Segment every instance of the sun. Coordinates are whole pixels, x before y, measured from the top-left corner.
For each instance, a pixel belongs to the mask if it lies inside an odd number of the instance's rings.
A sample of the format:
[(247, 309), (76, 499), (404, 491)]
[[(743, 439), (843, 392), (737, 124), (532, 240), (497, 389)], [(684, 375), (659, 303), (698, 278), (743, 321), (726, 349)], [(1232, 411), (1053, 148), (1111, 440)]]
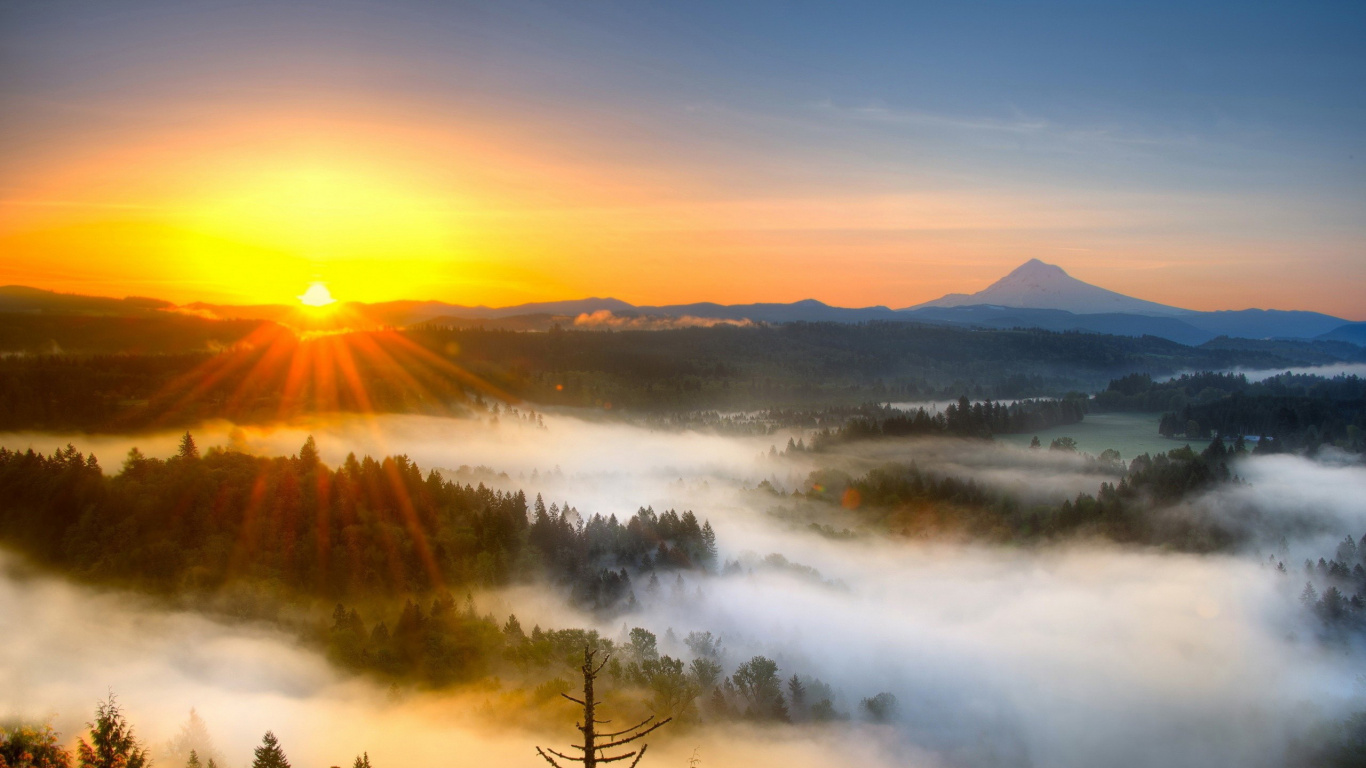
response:
[(332, 296), (329, 290), (325, 284), (321, 282), (313, 282), (303, 294), (298, 297), (302, 304), (311, 307), (322, 307), (333, 304), (336, 300)]

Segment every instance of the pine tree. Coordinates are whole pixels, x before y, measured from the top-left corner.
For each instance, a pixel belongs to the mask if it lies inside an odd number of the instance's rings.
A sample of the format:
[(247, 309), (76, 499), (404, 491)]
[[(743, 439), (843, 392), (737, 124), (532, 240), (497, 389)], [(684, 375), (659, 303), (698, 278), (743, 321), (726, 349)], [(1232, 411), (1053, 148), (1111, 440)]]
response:
[(199, 458), (199, 452), (196, 444), (190, 432), (187, 431), (182, 437), (179, 445), (179, 449), (178, 453), (179, 457), (186, 459), (195, 459)]
[(1318, 600), (1318, 594), (1311, 582), (1306, 582), (1304, 589), (1301, 593), (1300, 600), (1303, 605), (1308, 608), (1314, 608)]
[(1356, 562), (1359, 556), (1359, 549), (1358, 545), (1350, 535), (1347, 535), (1343, 541), (1339, 545), (1336, 552), (1336, 559), (1349, 566)]
[(372, 768), (371, 764), (368, 758), (368, 751), (362, 755), (355, 758), (352, 768)]
[(721, 687), (716, 687), (712, 691), (709, 707), (714, 717), (718, 719), (724, 719), (730, 716), (730, 708)]
[(128, 452), (122, 466), (122, 472), (128, 473), (137, 469), (146, 459), (145, 455), (134, 445)]
[(187, 720), (175, 738), (166, 745), (167, 762), (176, 763), (187, 763), (191, 755), (195, 755), (201, 764), (215, 759), (217, 753), (205, 723), (194, 708), (191, 708)]
[(262, 745), (254, 750), (254, 759), (251, 768), (290, 768), (290, 765), (273, 732), (267, 731), (264, 735)]
[(148, 762), (145, 750), (138, 742), (117, 703), (115, 695), (111, 693), (107, 700), (98, 704), (94, 721), (88, 724), (90, 731), (90, 743), (81, 738), (78, 745), (78, 768), (145, 768)]
[(314, 437), (310, 434), (301, 448), (299, 454), (300, 465), (306, 470), (310, 470), (316, 468), (320, 462), (320, 455)]
[(201, 768), (201, 764), (196, 750), (191, 750), (189, 757), (186, 764), (186, 768)]
[(508, 619), (503, 628), (503, 632), (508, 641), (519, 642), (525, 639), (526, 635), (520, 623), (515, 614), (510, 614)]
[(1339, 589), (1335, 586), (1330, 586), (1323, 594), (1322, 599), (1317, 606), (1321, 616), (1326, 620), (1335, 621), (1341, 619), (1346, 610), (1347, 601)]
[(805, 698), (806, 690), (797, 675), (794, 674), (789, 680), (787, 684), (793, 712), (794, 714), (799, 715), (803, 713), (805, 709)]
[(702, 539), (704, 546), (704, 557), (707, 564), (712, 564), (715, 560), (717, 555), (716, 536), (714, 530), (708, 521), (704, 523), (702, 530)]
[(789, 710), (784, 697), (780, 691), (773, 701), (770, 712), (770, 718), (779, 722), (791, 722), (791, 718)]

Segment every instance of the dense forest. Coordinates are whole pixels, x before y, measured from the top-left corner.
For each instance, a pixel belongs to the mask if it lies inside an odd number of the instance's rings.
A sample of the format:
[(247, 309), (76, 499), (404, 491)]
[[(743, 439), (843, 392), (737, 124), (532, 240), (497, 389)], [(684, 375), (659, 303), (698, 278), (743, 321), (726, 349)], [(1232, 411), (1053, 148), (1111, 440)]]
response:
[[(1350, 653), (1366, 639), (1366, 533), (1356, 540), (1349, 534), (1325, 557), (1304, 561), (1302, 570), (1285, 564), (1284, 553), (1269, 555), (1265, 566), (1272, 569), (1284, 583), (1287, 591), (1292, 591), (1303, 577), (1304, 585), (1298, 594), (1304, 627), (1311, 636), (1333, 651)], [(1341, 721), (1324, 723), (1291, 746), (1291, 753), (1304, 755), (1303, 764), (1346, 768), (1361, 765), (1366, 758), (1366, 711), (1356, 711)]]
[(605, 609), (629, 597), (629, 583), (617, 586), (626, 571), (703, 568), (715, 560), (715, 533), (690, 512), (641, 510), (625, 523), (596, 515), (586, 520), (567, 503), (546, 505), (539, 496), (529, 504), (523, 493), (506, 493), (445, 480), (435, 471), (425, 475), (404, 456), (358, 459), (353, 455), (334, 471), (321, 464), (311, 437), (296, 456), (268, 458), (215, 449), (202, 456), (187, 432), (178, 455), (166, 461), (146, 458), (133, 449), (116, 476), (105, 477), (96, 459), (71, 447), (50, 455), (0, 450), (0, 537), (85, 579), (128, 584), (160, 593), (223, 589), (238, 581), (283, 584), (300, 593), (325, 598), (387, 596), (465, 586), (498, 586), (545, 576), (572, 586), (584, 605)]
[[(1308, 559), (1304, 561), (1302, 574), (1306, 581), (1299, 598), (1304, 608), (1322, 621), (1320, 631), (1334, 640), (1345, 640), (1353, 636), (1366, 636), (1366, 533), (1358, 542), (1349, 533), (1327, 557), (1319, 557), (1317, 562)], [(1291, 571), (1282, 559), (1272, 555), (1268, 558), (1275, 562), (1278, 573), (1289, 576)]]
[(915, 436), (988, 438), (998, 434), (1021, 434), (1081, 422), (1086, 411), (1086, 396), (1078, 394), (1072, 394), (1060, 400), (1027, 400), (1009, 404), (989, 401), (973, 403), (965, 396), (948, 405), (942, 413), (931, 413), (922, 407), (907, 410), (888, 405), (867, 404), (836, 428), (824, 428), (814, 434), (808, 449), (825, 450), (842, 443), (868, 439)]
[[(1248, 531), (1232, 528), (1219, 519), (1167, 514), (1167, 507), (1185, 496), (1225, 482), (1237, 482), (1228, 466), (1239, 454), (1216, 440), (1201, 454), (1184, 447), (1155, 456), (1143, 453), (1125, 467), (1114, 450), (1089, 461), (1119, 476), (1117, 482), (1103, 482), (1096, 494), (1082, 494), (1057, 504), (1025, 504), (1007, 492), (969, 480), (927, 472), (913, 463), (885, 465), (856, 478), (836, 470), (820, 470), (809, 477), (804, 497), (839, 505), (887, 532), (912, 537), (953, 536), (1014, 544), (1097, 537), (1112, 541), (1164, 547), (1195, 552), (1228, 551), (1247, 542)], [(1075, 450), (1061, 440), (1049, 450)]]
[(1156, 382), (1147, 374), (1133, 374), (1111, 381), (1106, 390), (1094, 396), (1093, 405), (1097, 410), (1162, 412), (1159, 434), (1170, 437), (1206, 438), (1215, 433), (1231, 440), (1256, 440), (1258, 452), (1313, 451), (1328, 445), (1354, 452), (1366, 451), (1366, 381), (1355, 375), (1324, 376), (1285, 373), (1251, 383), (1244, 374), (1204, 373), (1183, 375), (1166, 382)]
[[(388, 680), (442, 686), (500, 676), (532, 681), (526, 696), (559, 693), (561, 677), (586, 644), (615, 653), (607, 674), (622, 686), (686, 719), (707, 712), (716, 717), (797, 720), (809, 716), (800, 697), (780, 712), (768, 689), (778, 667), (762, 657), (737, 666), (736, 676), (723, 676), (717, 640), (703, 632), (687, 638), (691, 664), (657, 652), (654, 634), (636, 628), (624, 645), (584, 629), (525, 630), (514, 615), (502, 620), (478, 612), (470, 599), (458, 606), (450, 590), (549, 579), (580, 609), (611, 614), (633, 609), (637, 591), (680, 590), (682, 573), (705, 573), (716, 565), (716, 537), (709, 523), (688, 512), (641, 510), (623, 524), (614, 517), (583, 517), (572, 507), (447, 481), (434, 472), (426, 475), (404, 457), (349, 459), (335, 471), (319, 463), (311, 438), (296, 456), (265, 458), (214, 449), (201, 455), (187, 433), (178, 456), (162, 461), (131, 452), (118, 475), (105, 477), (96, 459), (71, 448), (49, 455), (0, 449), (0, 536), (6, 544), (88, 582), (133, 587), (245, 618), (279, 622), (319, 644), (340, 667)], [(336, 600), (327, 616), (298, 619), (301, 609)], [(816, 697), (810, 718), (834, 718), (833, 704)], [(821, 681), (808, 679), (803, 685), (833, 697)]]
[[(307, 412), (361, 411), (459, 414), (482, 398), (660, 414), (688, 410), (829, 406), (967, 395), (976, 400), (1050, 396), (1098, 388), (1113, 377), (1135, 371), (1162, 374), (1184, 369), (1291, 365), (1297, 361), (1271, 353), (1191, 348), (1164, 340), (1028, 330), (974, 330), (904, 323), (814, 324), (610, 332), (553, 329), (544, 333), (425, 326), (411, 329), (299, 335), (272, 322), (230, 326), (187, 317), (198, 324), (184, 333), (195, 343), (182, 343), (176, 333), (129, 334), (137, 343), (109, 346), (118, 352), (72, 354), (59, 342), (25, 353), (0, 356), (0, 430), (53, 429), (108, 431), (191, 425), (210, 417), (256, 422)], [(181, 321), (134, 318), (109, 323), (99, 318), (74, 317), (69, 322), (76, 337), (99, 335), (129, 324)], [(66, 323), (47, 316), (14, 319), (16, 329), (32, 322)]]

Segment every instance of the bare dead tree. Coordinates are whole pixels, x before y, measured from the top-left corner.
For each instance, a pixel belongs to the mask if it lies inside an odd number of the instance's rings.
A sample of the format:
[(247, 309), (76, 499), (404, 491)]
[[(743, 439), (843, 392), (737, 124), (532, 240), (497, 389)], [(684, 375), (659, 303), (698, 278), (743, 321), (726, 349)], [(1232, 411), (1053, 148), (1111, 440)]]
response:
[[(584, 663), (581, 669), (583, 677), (583, 699), (578, 699), (562, 693), (562, 697), (583, 707), (583, 721), (575, 726), (583, 735), (583, 744), (574, 744), (569, 748), (583, 752), (578, 756), (571, 756), (546, 748), (537, 747), (536, 752), (555, 768), (564, 768), (553, 758), (559, 758), (568, 762), (581, 763), (587, 768), (593, 768), (599, 764), (623, 761), (635, 757), (628, 768), (635, 768), (646, 752), (648, 745), (643, 743), (639, 750), (615, 755), (608, 754), (606, 750), (622, 747), (638, 740), (671, 721), (671, 717), (654, 723), (654, 715), (629, 728), (611, 733), (599, 733), (595, 727), (612, 721), (596, 719), (597, 710), (601, 702), (595, 698), (594, 683), (599, 673), (610, 659), (610, 653), (606, 655), (601, 663), (595, 666), (596, 652), (586, 645), (584, 651)], [(606, 743), (598, 743), (598, 739), (604, 739)]]

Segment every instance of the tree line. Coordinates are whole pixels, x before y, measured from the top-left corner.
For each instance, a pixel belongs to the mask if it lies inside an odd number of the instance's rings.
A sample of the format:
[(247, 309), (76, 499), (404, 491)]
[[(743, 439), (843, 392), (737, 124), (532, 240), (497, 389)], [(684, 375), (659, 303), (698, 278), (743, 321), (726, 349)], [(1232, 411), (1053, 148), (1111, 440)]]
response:
[(922, 407), (906, 410), (887, 405), (868, 404), (839, 426), (823, 428), (814, 434), (810, 443), (798, 446), (790, 440), (788, 450), (798, 449), (823, 450), (842, 443), (889, 437), (926, 436), (946, 436), (988, 438), (996, 434), (1017, 434), (1077, 423), (1082, 420), (1086, 411), (1086, 397), (1078, 394), (1061, 399), (1029, 400), (1008, 404), (989, 400), (974, 403), (964, 394), (942, 412), (931, 413)]
[(814, 471), (807, 480), (805, 498), (840, 505), (894, 533), (918, 536), (956, 532), (1006, 543), (1048, 540), (1071, 536), (1100, 536), (1119, 542), (1171, 546), (1190, 551), (1224, 550), (1239, 542), (1242, 534), (1219, 520), (1159, 514), (1160, 508), (1187, 495), (1221, 483), (1238, 482), (1229, 469), (1229, 462), (1240, 454), (1217, 440), (1199, 454), (1187, 446), (1154, 456), (1144, 453), (1126, 465), (1117, 464), (1118, 452), (1108, 451), (1093, 462), (1097, 469), (1122, 472), (1117, 482), (1102, 482), (1096, 494), (1083, 493), (1055, 504), (1024, 504), (1011, 493), (966, 479), (925, 471), (913, 463), (884, 465), (856, 478), (831, 469)]
[(1293, 451), (1314, 452), (1327, 445), (1357, 453), (1366, 451), (1366, 380), (1354, 375), (1321, 376), (1310, 374), (1295, 374), (1288, 371), (1253, 383), (1243, 374), (1208, 372), (1185, 374), (1167, 381), (1154, 381), (1150, 375), (1138, 373), (1112, 380), (1105, 390), (1095, 395), (1092, 406), (1099, 411), (1132, 411), (1162, 413), (1158, 432), (1164, 436), (1206, 439), (1217, 433), (1230, 442), (1251, 438), (1258, 453)]
[(117, 475), (105, 476), (97, 459), (69, 446), (50, 455), (0, 448), (0, 539), (88, 580), (125, 584), (160, 593), (222, 590), (240, 582), (277, 583), (296, 593), (332, 598), (370, 595), (393, 596), (460, 586), (497, 586), (541, 576), (579, 588), (585, 603), (609, 609), (615, 601), (596, 586), (623, 570), (707, 568), (715, 559), (715, 532), (691, 512), (640, 510), (627, 521), (596, 515), (586, 518), (567, 502), (547, 505), (539, 496), (528, 504), (525, 494), (454, 482), (433, 471), (425, 474), (405, 456), (348, 458), (335, 470), (322, 464), (311, 436), (294, 457), (262, 457), (214, 448), (202, 455), (187, 432), (177, 456), (161, 461), (131, 450)]
[[(978, 330), (891, 322), (854, 325), (819, 323), (617, 332), (559, 330), (543, 333), (429, 326), (300, 337), (281, 325), (264, 323), (212, 326), (225, 335), (210, 338), (196, 325), (194, 346), (171, 341), (174, 335), (128, 333), (125, 343), (97, 345), (95, 352), (69, 353), (60, 345), (0, 357), (0, 429), (69, 429), (111, 431), (188, 425), (215, 418), (258, 423), (296, 414), (323, 412), (462, 413), (479, 397), (577, 407), (624, 409), (654, 415), (714, 409), (742, 410), (920, 399), (961, 392), (975, 399), (1037, 397), (1098, 388), (1116, 374), (1137, 370), (1158, 373), (1202, 367), (1295, 365), (1294, 360), (1263, 352), (1194, 349), (1164, 340), (1028, 330)], [(123, 327), (88, 317), (52, 317), (45, 324), (73, 324), (75, 337), (89, 336), (88, 326)], [(20, 320), (0, 316), (0, 331)], [(157, 323), (183, 322), (163, 317)]]

